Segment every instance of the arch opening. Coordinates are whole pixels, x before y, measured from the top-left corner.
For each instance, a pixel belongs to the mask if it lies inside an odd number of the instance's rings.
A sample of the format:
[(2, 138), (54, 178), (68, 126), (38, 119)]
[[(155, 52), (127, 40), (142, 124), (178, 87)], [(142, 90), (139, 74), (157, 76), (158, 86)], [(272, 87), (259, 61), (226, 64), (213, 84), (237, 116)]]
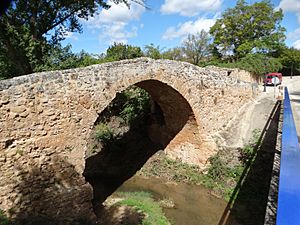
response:
[(192, 109), (186, 99), (177, 91), (166, 84), (156, 80), (147, 80), (138, 83), (117, 94), (114, 100), (99, 115), (94, 127), (94, 131), (90, 138), (86, 155), (86, 163), (84, 173), (85, 178), (91, 185), (93, 189), (93, 205), (95, 214), (101, 216), (102, 204), (109, 195), (110, 195), (125, 181), (134, 175), (147, 161), (151, 156), (160, 150), (164, 150), (170, 152), (182, 143), (193, 142), (199, 131)]

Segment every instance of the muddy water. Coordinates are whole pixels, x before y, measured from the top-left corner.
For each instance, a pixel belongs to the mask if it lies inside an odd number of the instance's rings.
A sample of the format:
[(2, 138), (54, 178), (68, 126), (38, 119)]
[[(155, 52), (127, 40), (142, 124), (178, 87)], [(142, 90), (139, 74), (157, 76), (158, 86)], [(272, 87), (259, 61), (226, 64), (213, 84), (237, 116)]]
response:
[(208, 190), (200, 186), (184, 184), (179, 184), (167, 182), (159, 178), (154, 178), (148, 179), (137, 176), (135, 176), (124, 183), (118, 190), (121, 191), (145, 191), (153, 193), (154, 197), (158, 199), (169, 199), (173, 201), (176, 207), (171, 208), (165, 208), (164, 211), (167, 217), (176, 225), (214, 225), (218, 224), (226, 206), (226, 202), (211, 195)]

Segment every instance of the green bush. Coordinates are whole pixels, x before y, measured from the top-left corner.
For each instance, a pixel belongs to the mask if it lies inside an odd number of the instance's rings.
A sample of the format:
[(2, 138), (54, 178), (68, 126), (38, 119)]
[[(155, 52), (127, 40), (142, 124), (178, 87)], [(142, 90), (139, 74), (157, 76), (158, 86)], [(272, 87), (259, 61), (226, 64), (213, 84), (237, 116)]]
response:
[(135, 122), (138, 122), (138, 120), (144, 118), (149, 111), (150, 105), (150, 95), (143, 89), (136, 87), (137, 86), (133, 86), (123, 92), (123, 97), (121, 97), (124, 101), (124, 103), (121, 111), (119, 115), (126, 123), (131, 124)]
[(248, 144), (245, 145), (244, 148), (241, 149), (241, 159), (242, 163), (246, 164), (247, 162), (253, 158), (256, 150), (257, 144), (258, 144), (261, 131), (259, 129), (255, 129), (252, 133), (252, 137), (249, 141)]
[(124, 109), (120, 112), (120, 116), (125, 122), (130, 124), (131, 123), (135, 120), (138, 115), (136, 111), (136, 110), (135, 106), (130, 103), (126, 103)]
[(110, 141), (113, 137), (113, 133), (109, 127), (105, 123), (101, 123), (97, 125), (96, 124), (95, 132), (95, 136), (96, 140), (100, 141), (105, 143), (106, 142)]
[(209, 158), (210, 166), (208, 169), (208, 176), (214, 180), (224, 180), (224, 178), (228, 176), (229, 172), (229, 168), (226, 165), (221, 159), (221, 158), (219, 154), (217, 154)]

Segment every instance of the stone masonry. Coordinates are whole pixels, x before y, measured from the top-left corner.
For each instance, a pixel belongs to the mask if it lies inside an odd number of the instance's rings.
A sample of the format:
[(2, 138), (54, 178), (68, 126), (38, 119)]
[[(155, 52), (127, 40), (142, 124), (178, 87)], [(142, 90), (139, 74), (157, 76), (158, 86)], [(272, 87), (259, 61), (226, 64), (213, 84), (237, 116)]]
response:
[(165, 60), (154, 60), (146, 58), (140, 58), (68, 70), (37, 73), (0, 81), (0, 209), (13, 218), (21, 218), (33, 215), (43, 215), (54, 220), (59, 219), (92, 218), (92, 188), (85, 180), (82, 174), (85, 167), (85, 156), (88, 140), (98, 116), (114, 98), (116, 94), (135, 84), (147, 90), (160, 106), (163, 112), (166, 122), (166, 128), (172, 135), (168, 138), (152, 136), (159, 141), (166, 141), (167, 146), (165, 150), (171, 157), (179, 158), (186, 162), (197, 164), (204, 167), (208, 158), (218, 150), (212, 136), (225, 126), (244, 104), (252, 100), (258, 89), (250, 82), (237, 79), (238, 75), (230, 76), (227, 71), (214, 68), (201, 68), (188, 63)]

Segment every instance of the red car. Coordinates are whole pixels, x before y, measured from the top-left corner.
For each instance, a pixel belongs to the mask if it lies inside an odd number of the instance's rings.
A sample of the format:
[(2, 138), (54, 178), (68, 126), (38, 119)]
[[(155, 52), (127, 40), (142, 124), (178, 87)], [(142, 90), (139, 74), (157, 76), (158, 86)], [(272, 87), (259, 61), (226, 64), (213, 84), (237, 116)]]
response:
[(266, 85), (274, 85), (276, 82), (276, 85), (280, 85), (282, 82), (282, 74), (280, 73), (269, 73), (268, 75), (267, 73), (265, 80), (264, 78), (264, 83), (266, 83)]

